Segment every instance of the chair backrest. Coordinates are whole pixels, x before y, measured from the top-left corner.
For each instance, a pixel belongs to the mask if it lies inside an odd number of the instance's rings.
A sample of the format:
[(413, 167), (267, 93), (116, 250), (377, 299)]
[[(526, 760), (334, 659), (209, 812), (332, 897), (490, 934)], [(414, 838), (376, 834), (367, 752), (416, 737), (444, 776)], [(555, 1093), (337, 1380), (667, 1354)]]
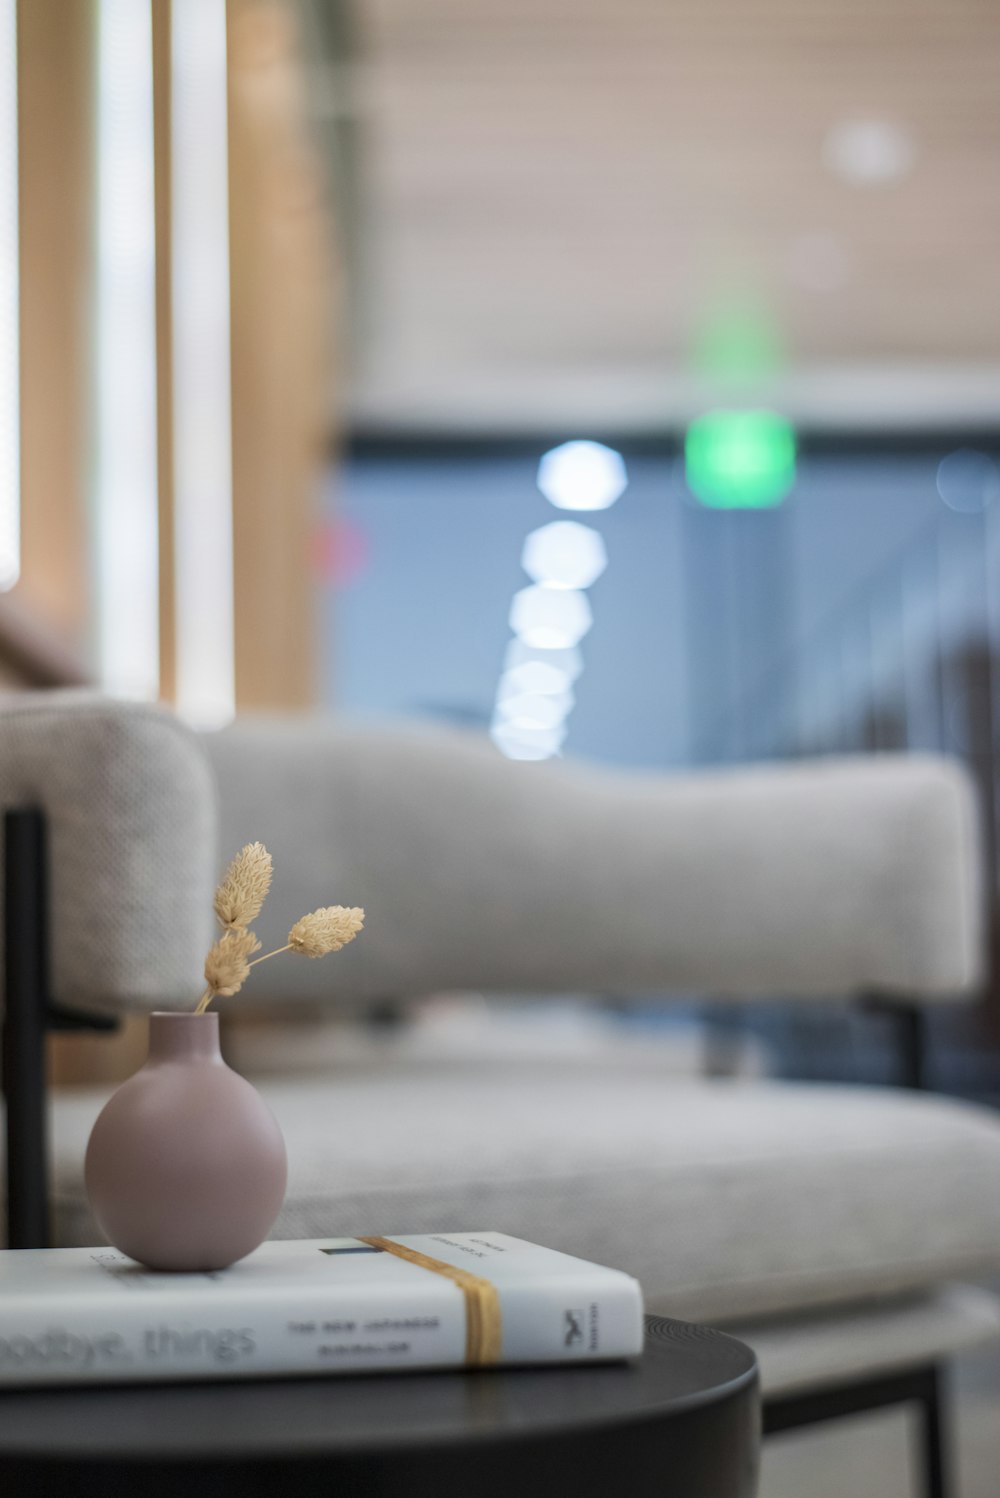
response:
[(10, 696), (0, 706), (0, 807), (35, 807), (44, 812), (48, 843), (50, 958), (52, 997), (65, 1006), (107, 1012), (195, 1002), (205, 948), (211, 937), (211, 895), (217, 868), (215, 785), (201, 741), (170, 713), (150, 706), (109, 701), (84, 690)]
[(968, 994), (982, 968), (982, 883), (974, 801), (968, 778), (957, 763), (931, 756), (885, 756), (674, 775), (635, 775), (563, 764), (527, 765), (505, 761), (479, 736), (440, 729), (349, 730), (313, 719), (239, 723), (218, 734), (196, 736), (163, 710), (71, 691), (10, 698), (0, 708), (0, 806), (40, 806), (49, 824), (53, 997), (65, 1005), (109, 1011), (194, 1001), (212, 928), (211, 890), (229, 855), (248, 840), (262, 839), (275, 855), (276, 877), (259, 932), (279, 945), (293, 920), (318, 904), (363, 904), (369, 912), (365, 936), (328, 963), (282, 958), (255, 973), (254, 995), (336, 1003), (447, 990), (848, 997), (871, 992), (930, 1000)]
[(738, 997), (841, 997), (877, 993), (934, 1000), (973, 992), (982, 970), (982, 886), (976, 812), (970, 782), (958, 763), (934, 756), (884, 756), (794, 763), (677, 775), (638, 775), (560, 764), (506, 762), (482, 736), (435, 728), (353, 730), (302, 719), (240, 723), (204, 741), (219, 786), (221, 843), (228, 850), (259, 837), (274, 853), (277, 874), (260, 930), (265, 943), (279, 943), (295, 916), (320, 903), (362, 904), (370, 912), (365, 936), (328, 963), (275, 961), (255, 975), (255, 989), (269, 997), (341, 1001), (459, 989), (514, 992), (699, 993)]

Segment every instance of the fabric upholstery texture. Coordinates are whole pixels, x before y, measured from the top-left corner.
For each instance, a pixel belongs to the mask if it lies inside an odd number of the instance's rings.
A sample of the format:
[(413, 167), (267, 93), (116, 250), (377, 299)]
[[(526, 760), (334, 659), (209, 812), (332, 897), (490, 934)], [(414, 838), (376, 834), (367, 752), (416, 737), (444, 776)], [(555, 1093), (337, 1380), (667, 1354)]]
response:
[[(289, 958), (261, 969), (259, 997), (351, 1002), (448, 990), (707, 993), (719, 996), (845, 996), (874, 991), (933, 999), (962, 995), (978, 980), (982, 946), (979, 856), (970, 783), (958, 765), (930, 756), (829, 761), (674, 776), (629, 776), (577, 766), (509, 764), (480, 738), (439, 729), (346, 731), (320, 722), (241, 723), (216, 735), (195, 736), (165, 712), (73, 692), (9, 698), (0, 707), (0, 806), (41, 805), (50, 823), (54, 997), (85, 1008), (142, 1008), (193, 1002), (211, 927), (211, 887), (230, 855), (247, 840), (266, 841), (278, 870), (259, 933), (279, 945), (292, 920), (321, 903), (365, 904), (367, 934), (327, 964)], [(292, 1165), (288, 1197), (275, 1234), (286, 1237), (494, 1226), (633, 1271), (643, 1282), (652, 1311), (753, 1326), (772, 1387), (946, 1352), (989, 1322), (985, 1302), (960, 1304), (943, 1283), (1000, 1263), (1000, 1127), (989, 1114), (938, 1098), (858, 1089), (670, 1080), (644, 1070), (472, 1064), (358, 1067), (264, 1089), (285, 1131)], [(82, 1188), (82, 1152), (102, 1095), (58, 1096), (52, 1127), (58, 1242), (98, 1242)]]
[(764, 1393), (771, 1395), (816, 1389), (858, 1379), (878, 1376), (939, 1361), (1000, 1337), (1000, 1300), (993, 1291), (975, 1285), (946, 1285), (935, 1291), (855, 1305), (727, 1325), (726, 1329), (751, 1346), (758, 1356)]
[(199, 739), (168, 712), (140, 704), (107, 701), (84, 691), (7, 696), (0, 705), (0, 804), (1, 808), (39, 807), (46, 813), (50, 856), (52, 995), (66, 1005), (111, 1010), (193, 1002), (211, 924), (211, 896), (216, 865), (215, 785)]
[[(743, 1319), (924, 1289), (1000, 1266), (1000, 1123), (982, 1110), (936, 1097), (874, 1089), (769, 1083), (684, 1082), (637, 1074), (465, 1064), (453, 1069), (373, 1070), (262, 1088), (285, 1131), (290, 1163), (288, 1199), (273, 1236), (296, 1237), (497, 1228), (628, 1270), (642, 1280), (650, 1310), (697, 1320)], [(80, 1158), (100, 1099), (84, 1095), (61, 1100), (55, 1112), (56, 1178), (60, 1242), (98, 1241), (83, 1196)]]
[(877, 991), (936, 998), (962, 994), (977, 979), (981, 953), (979, 862), (969, 781), (957, 764), (932, 757), (879, 757), (679, 775), (630, 775), (563, 764), (508, 763), (480, 736), (439, 729), (346, 730), (314, 719), (240, 723), (222, 733), (195, 736), (167, 712), (76, 692), (7, 697), (0, 708), (0, 806), (39, 804), (50, 816), (55, 996), (65, 1002), (113, 1009), (193, 1000), (211, 928), (210, 888), (233, 851), (258, 837), (274, 852), (278, 874), (259, 931), (279, 945), (294, 918), (322, 903), (362, 904), (370, 911), (367, 933), (330, 963), (286, 959), (259, 970), (249, 995), (346, 1003), (448, 990), (803, 996)]
[(258, 995), (344, 1001), (447, 990), (710, 993), (721, 996), (842, 996), (877, 990), (936, 998), (962, 994), (979, 976), (982, 943), (979, 856), (970, 783), (958, 764), (931, 756), (883, 756), (677, 775), (629, 775), (565, 764), (513, 764), (479, 736), (440, 729), (345, 730), (326, 723), (243, 721), (204, 741), (220, 787), (221, 844), (226, 851), (260, 837), (275, 855), (277, 879), (260, 927), (265, 940), (279, 942), (297, 914), (320, 903), (362, 904), (370, 912), (366, 935), (328, 964), (273, 963), (254, 977)]

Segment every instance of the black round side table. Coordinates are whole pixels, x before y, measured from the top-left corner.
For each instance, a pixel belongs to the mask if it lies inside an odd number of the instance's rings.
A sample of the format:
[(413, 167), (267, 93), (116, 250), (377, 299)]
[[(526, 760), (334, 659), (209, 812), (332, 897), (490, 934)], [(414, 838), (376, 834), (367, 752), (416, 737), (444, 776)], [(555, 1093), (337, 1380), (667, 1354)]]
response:
[(713, 1330), (650, 1316), (644, 1357), (635, 1364), (255, 1382), (0, 1392), (0, 1491), (22, 1498), (264, 1498), (469, 1498), (655, 1498), (752, 1498), (756, 1492), (759, 1436), (758, 1380), (754, 1354), (742, 1344)]

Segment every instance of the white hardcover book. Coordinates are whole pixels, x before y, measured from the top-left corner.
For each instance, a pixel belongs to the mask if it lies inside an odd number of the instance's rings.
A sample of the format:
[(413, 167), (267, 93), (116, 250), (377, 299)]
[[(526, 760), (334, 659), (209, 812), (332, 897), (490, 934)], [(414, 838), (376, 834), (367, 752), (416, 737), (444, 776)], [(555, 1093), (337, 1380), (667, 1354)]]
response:
[(477, 1365), (614, 1360), (639, 1354), (643, 1339), (642, 1298), (638, 1282), (624, 1274), (494, 1231), (363, 1239), (327, 1239), (269, 1242), (226, 1271), (190, 1274), (151, 1272), (111, 1248), (0, 1251), (0, 1386), (316, 1375)]

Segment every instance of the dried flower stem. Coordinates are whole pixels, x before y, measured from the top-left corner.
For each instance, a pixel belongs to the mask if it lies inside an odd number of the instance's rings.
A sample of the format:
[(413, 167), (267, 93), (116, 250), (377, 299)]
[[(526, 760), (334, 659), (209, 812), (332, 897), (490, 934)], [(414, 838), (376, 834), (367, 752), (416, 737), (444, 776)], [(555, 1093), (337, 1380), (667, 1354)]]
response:
[(239, 992), (254, 965), (291, 950), (310, 958), (317, 958), (342, 948), (357, 936), (364, 924), (364, 910), (357, 907), (330, 906), (316, 909), (292, 925), (286, 944), (258, 957), (251, 956), (260, 949), (260, 942), (248, 926), (259, 914), (269, 890), (272, 876), (272, 860), (264, 845), (258, 842), (244, 847), (231, 862), (215, 895), (214, 909), (225, 930), (209, 951), (205, 964), (206, 991), (202, 994), (194, 1013), (202, 1016), (215, 996), (229, 996)]
[(262, 962), (291, 949), (291, 943), (285, 945), (252, 960), (248, 965), (250, 968)]

